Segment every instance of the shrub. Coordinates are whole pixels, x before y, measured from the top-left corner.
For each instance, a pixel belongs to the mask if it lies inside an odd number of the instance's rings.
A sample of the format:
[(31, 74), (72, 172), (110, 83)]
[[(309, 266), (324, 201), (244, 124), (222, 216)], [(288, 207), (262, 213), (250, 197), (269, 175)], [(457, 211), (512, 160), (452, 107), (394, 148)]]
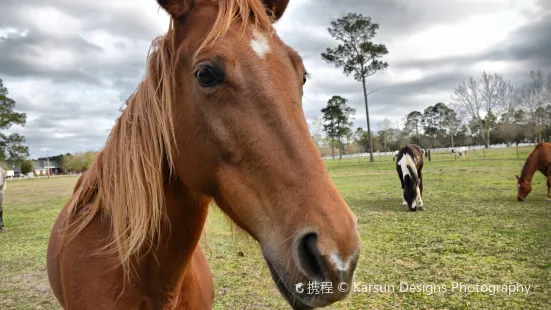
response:
[(25, 160), (27, 161), (23, 161), (21, 165), (21, 173), (25, 175), (26, 175), (29, 173), (34, 171), (34, 165), (32, 161), (30, 160)]

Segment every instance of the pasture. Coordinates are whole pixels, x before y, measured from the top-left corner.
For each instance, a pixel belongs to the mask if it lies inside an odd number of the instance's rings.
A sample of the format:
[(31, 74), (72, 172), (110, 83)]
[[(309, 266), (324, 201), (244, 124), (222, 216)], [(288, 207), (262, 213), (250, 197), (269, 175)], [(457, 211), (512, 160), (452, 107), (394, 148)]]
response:
[[(425, 212), (409, 212), (402, 204), (400, 184), (391, 156), (378, 158), (376, 163), (368, 163), (367, 157), (325, 161), (333, 180), (346, 201), (358, 217), (362, 243), (362, 251), (355, 278), (360, 285), (385, 285), (387, 292), (377, 292), (373, 286), (370, 292), (353, 292), (346, 301), (333, 305), (329, 309), (409, 309), (450, 308), (457, 309), (502, 308), (542, 309), (551, 305), (551, 204), (544, 202), (546, 188), (544, 177), (538, 172), (534, 178), (533, 191), (523, 204), (516, 201), (515, 174), (519, 174), (530, 148), (520, 148), (518, 160), (515, 148), (470, 152), (468, 158), (456, 160), (447, 154), (433, 154), (433, 162), (426, 161), (423, 169), (425, 189), (423, 197), (426, 207)], [(50, 229), (59, 211), (72, 191), (77, 177), (13, 181), (8, 183), (4, 209), (5, 222), (10, 232), (0, 234), (0, 309), (60, 309), (50, 291), (45, 269), (45, 258)], [(232, 228), (225, 216), (213, 206), (207, 225), (207, 238), (203, 242), (214, 278), (216, 292), (215, 309), (289, 309), (275, 287), (256, 242)], [(451, 291), (453, 282), (461, 282), (468, 285), (485, 284), (507, 285), (517, 283), (531, 286), (529, 292), (501, 293)], [(424, 292), (401, 292), (400, 282), (416, 285), (426, 284)], [(429, 289), (443, 286), (448, 290), (430, 293)]]

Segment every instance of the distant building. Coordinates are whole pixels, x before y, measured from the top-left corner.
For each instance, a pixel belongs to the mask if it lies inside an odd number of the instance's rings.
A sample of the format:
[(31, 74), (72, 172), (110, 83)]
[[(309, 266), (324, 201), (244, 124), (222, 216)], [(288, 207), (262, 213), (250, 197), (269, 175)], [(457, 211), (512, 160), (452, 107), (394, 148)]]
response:
[(33, 162), (35, 175), (37, 176), (41, 176), (54, 175), (61, 174), (61, 167), (59, 163), (51, 161), (48, 162), (44, 160), (34, 160)]
[(21, 170), (20, 166), (15, 166), (13, 167), (9, 167), (13, 169), (6, 170), (6, 176), (9, 178), (16, 177), (20, 177), (21, 175)]

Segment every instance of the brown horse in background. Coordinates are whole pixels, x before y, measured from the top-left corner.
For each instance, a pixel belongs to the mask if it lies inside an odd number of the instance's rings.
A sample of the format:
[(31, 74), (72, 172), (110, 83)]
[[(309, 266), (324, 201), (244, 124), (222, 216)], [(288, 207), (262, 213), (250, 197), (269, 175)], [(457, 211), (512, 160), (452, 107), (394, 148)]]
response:
[(551, 143), (539, 142), (529, 155), (522, 169), (520, 177), (516, 175), (518, 192), (517, 197), (518, 201), (524, 201), (532, 189), (532, 179), (535, 172), (539, 170), (544, 175), (547, 177), (547, 184), (548, 190), (546, 198), (546, 201), (551, 201)]
[(146, 76), (127, 102), (127, 106), (113, 128), (105, 146), (91, 167), (79, 180), (70, 199), (61, 212), (52, 230), (47, 257), (48, 276), (55, 296), (65, 309), (212, 309), (214, 293), (213, 280), (199, 241), (212, 199), (240, 227), (258, 241), (274, 281), (282, 294), (295, 309), (323, 307), (345, 298), (349, 293), (333, 289), (332, 293), (312, 294), (295, 290), (295, 285), (309, 281), (330, 282), (336, 289), (339, 282), (351, 283), (360, 252), (360, 238), (355, 217), (335, 187), (311, 139), (302, 108), (303, 85), (307, 75), (301, 57), (278, 37), (272, 25), (285, 11), (289, 0), (157, 0), (172, 17), (168, 33), (155, 40), (149, 57)]

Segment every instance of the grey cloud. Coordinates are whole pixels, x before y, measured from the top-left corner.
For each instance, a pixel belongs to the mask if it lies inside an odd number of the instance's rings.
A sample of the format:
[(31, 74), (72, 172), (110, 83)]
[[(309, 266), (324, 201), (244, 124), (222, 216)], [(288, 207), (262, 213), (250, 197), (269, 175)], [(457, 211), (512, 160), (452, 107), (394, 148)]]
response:
[[(489, 49), (479, 54), (471, 55), (448, 57), (426, 60), (402, 60), (394, 65), (409, 69), (435, 70), (444, 66), (452, 66), (456, 68), (462, 68), (470, 65), (476, 62), (487, 61), (495, 61), (516, 62), (524, 64), (524, 71), (500, 72), (513, 80), (518, 80), (517, 75), (527, 76), (529, 71), (540, 69), (547, 71), (551, 71), (551, 35), (549, 35), (549, 29), (551, 29), (551, 13), (548, 13), (536, 19), (533, 22), (521, 27), (509, 34), (504, 41)], [(478, 72), (470, 72), (469, 75), (478, 75)]]
[[(92, 1), (70, 1), (54, 0), (46, 4), (42, 1), (36, 1), (30, 0), (23, 5), (18, 1), (1, 1), (0, 6), (0, 11), (9, 13), (0, 19), (0, 27), (10, 27), (27, 32), (26, 36), (11, 34), (6, 38), (0, 38), (0, 74), (16, 77), (26, 76), (45, 77), (58, 81), (80, 81), (86, 83), (98, 84), (108, 80), (115, 81), (122, 77), (134, 76), (136, 80), (145, 62), (147, 49), (154, 37), (158, 34), (150, 19), (137, 17), (138, 13), (131, 10), (113, 10), (106, 14), (101, 4), (96, 4)], [(28, 7), (38, 10), (49, 6), (53, 7), (79, 20), (83, 26), (82, 31), (104, 30), (116, 38), (121, 37), (129, 42), (118, 41), (114, 44), (126, 54), (120, 61), (108, 62), (97, 58), (101, 56), (102, 48), (87, 41), (76, 32), (70, 35), (57, 36), (46, 33), (35, 25), (23, 12)], [(51, 66), (42, 59), (46, 52), (53, 50), (62, 52), (76, 58), (77, 62), (70, 66)]]
[(50, 49), (61, 49), (78, 57), (101, 50), (101, 48), (90, 44), (79, 38), (62, 39), (44, 35), (32, 30), (26, 36), (10, 35), (5, 38), (0, 38), (0, 73), (12, 76), (32, 76), (53, 78), (62, 81), (68, 81), (81, 80), (88, 83), (99, 83), (95, 78), (85, 73), (79, 68), (53, 67), (41, 60), (43, 51)]
[[(144, 18), (136, 7), (128, 6), (124, 10), (116, 9), (116, 5), (107, 15), (105, 6), (109, 6), (109, 1), (83, 1), (61, 0), (50, 0), (46, 2), (41, 0), (27, 0), (23, 3), (17, 0), (3, 0), (0, 4), (0, 12), (18, 13), (16, 14), (4, 14), (0, 20), (0, 27), (5, 26), (13, 26), (14, 24), (28, 26), (32, 24), (29, 20), (25, 20), (25, 9), (31, 8), (36, 9), (52, 7), (82, 21), (85, 30), (104, 29), (114, 34), (119, 35), (135, 40), (149, 40), (158, 34), (150, 19)], [(164, 14), (160, 9), (158, 14)]]
[(463, 19), (467, 16), (494, 12), (500, 6), (506, 8), (507, 4), (498, 4), (494, 1), (474, 0), (467, 1), (453, 0), (444, 1), (436, 0), (418, 1), (396, 0), (320, 0), (316, 1), (307, 1), (296, 10), (288, 18), (294, 22), (320, 26), (325, 32), (331, 21), (341, 17), (350, 12), (357, 12), (372, 18), (373, 22), (378, 23), (380, 27), (376, 40), (382, 42), (392, 40), (398, 36), (402, 37), (412, 33), (418, 32), (440, 22), (452, 22)]
[[(42, 148), (50, 148), (54, 152), (62, 153), (101, 148), (115, 119), (119, 114), (118, 108), (136, 88), (144, 73), (148, 49), (155, 36), (165, 31), (138, 6), (123, 9), (107, 9), (108, 1), (82, 1), (52, 0), (47, 2), (34, 0), (21, 1), (5, 0), (0, 2), (0, 29), (16, 29), (0, 38), (0, 77), (8, 87), (12, 98), (16, 100), (16, 109), (29, 115), (26, 126), (16, 130), (25, 136), (33, 157), (40, 156)], [(53, 8), (78, 21), (80, 32), (70, 30), (61, 35), (36, 27), (36, 18), (30, 18), (26, 11), (38, 12), (47, 8)], [(100, 30), (113, 37), (114, 51), (125, 57), (115, 55), (88, 41), (81, 35)], [(46, 62), (52, 50), (75, 59), (70, 65), (58, 65)], [(11, 88), (12, 83), (18, 84), (32, 80), (32, 86), (26, 86), (18, 94), (17, 87)], [(40, 99), (34, 98), (29, 92), (40, 92)], [(150, 15), (165, 13), (160, 10)]]
[[(419, 69), (425, 77), (417, 81), (398, 83), (380, 77), (380, 73), (368, 79), (370, 88), (380, 90), (369, 97), (371, 119), (388, 117), (398, 119), (414, 110), (422, 111), (428, 106), (439, 102), (451, 102), (450, 96), (458, 82), (470, 76), (475, 76), (480, 73), (468, 69), (475, 63), (485, 61), (503, 61), (510, 63), (523, 64), (501, 73), (515, 81), (528, 77), (528, 71), (540, 68), (551, 73), (551, 37), (548, 32), (551, 27), (551, 14), (547, 13), (551, 7), (551, 1), (539, 0), (540, 10), (531, 18), (532, 22), (512, 32), (505, 41), (479, 54), (439, 58), (426, 60), (399, 59), (390, 64), (390, 69)], [(372, 17), (373, 21), (380, 24), (380, 30), (374, 41), (387, 44), (423, 30), (439, 22), (447, 22), (460, 21), (466, 17), (508, 8), (508, 3), (498, 4), (492, 1), (484, 1), (471, 5), (458, 1), (427, 1), (423, 3), (397, 0), (383, 1), (336, 1), (323, 0), (307, 2), (295, 11), (289, 19), (297, 20), (306, 25), (303, 30), (299, 28), (283, 35), (288, 37), (289, 44), (299, 51), (316, 52), (305, 61), (315, 67), (333, 67), (321, 61), (320, 54), (326, 47), (334, 46), (338, 43), (330, 40), (319, 33), (326, 31), (331, 21), (349, 12), (358, 12)], [(327, 98), (323, 101), (313, 101), (306, 99), (305, 114), (309, 117), (318, 116), (326, 101), (333, 95), (341, 95), (349, 99), (349, 104), (357, 110), (356, 125), (365, 127), (365, 111), (362, 92), (360, 84), (348, 78), (344, 83), (341, 70), (334, 70), (334, 76), (317, 76), (314, 69), (312, 83), (308, 89), (319, 98)], [(426, 102), (422, 97), (440, 92), (446, 94), (432, 102)]]
[[(505, 41), (502, 48), (496, 50), (488, 55), (500, 60), (513, 60), (530, 61), (534, 65), (540, 67), (551, 68), (551, 13), (547, 13), (537, 20), (514, 31)], [(551, 9), (551, 3), (547, 6)]]

